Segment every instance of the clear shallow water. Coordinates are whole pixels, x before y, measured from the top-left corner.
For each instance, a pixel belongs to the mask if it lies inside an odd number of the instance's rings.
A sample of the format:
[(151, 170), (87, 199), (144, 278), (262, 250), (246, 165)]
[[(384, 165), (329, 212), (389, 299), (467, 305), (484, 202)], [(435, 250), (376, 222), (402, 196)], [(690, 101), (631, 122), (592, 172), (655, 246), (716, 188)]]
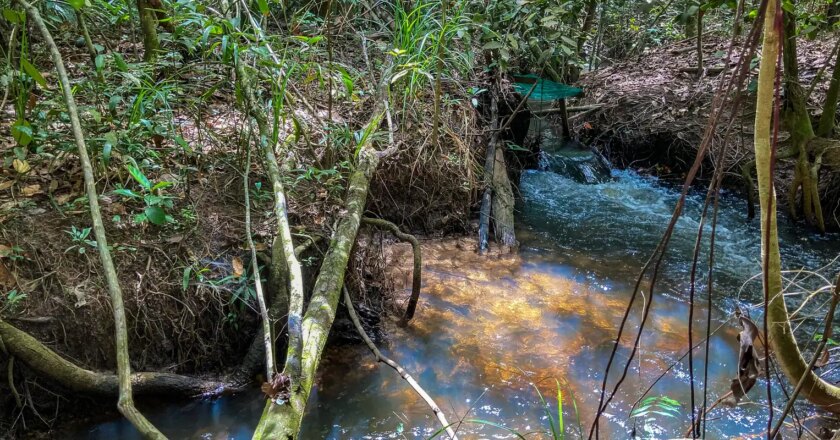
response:
[[(424, 286), (416, 319), (407, 330), (390, 326), (380, 348), (412, 373), (453, 420), (467, 417), (503, 424), (531, 438), (547, 438), (548, 423), (536, 390), (544, 394), (555, 412), (557, 380), (568, 400), (574, 396), (585, 431), (593, 418), (603, 371), (635, 277), (665, 228), (678, 194), (677, 189), (627, 171), (613, 171), (613, 179), (598, 178), (594, 184), (581, 183), (580, 175), (564, 176), (548, 170), (527, 171), (522, 176), (518, 236), (522, 245), (518, 256), (477, 257), (472, 240), (425, 242), (424, 247)], [(330, 439), (429, 438), (439, 427), (425, 405), (393, 370), (375, 363), (365, 346), (340, 346), (327, 349), (304, 423), (303, 439)], [(626, 381), (602, 422), (604, 438), (627, 438), (635, 420), (638, 435), (660, 438), (680, 437), (688, 425), (688, 371), (686, 362), (680, 363), (649, 393), (653, 396), (665, 395), (683, 403), (680, 416), (672, 418), (655, 415), (650, 420), (628, 419), (629, 407), (646, 387), (683, 354), (687, 346), (687, 276), (703, 197), (693, 194), (676, 229), (667, 263), (655, 295), (651, 321)], [(745, 220), (743, 200), (725, 195), (719, 216), (713, 328), (725, 320), (738, 302), (755, 300), (759, 294), (759, 282), (741, 285), (760, 270), (758, 223)], [(263, 407), (258, 391), (218, 400), (145, 407), (146, 414), (171, 438), (249, 439)], [(781, 222), (785, 267), (822, 267), (837, 256), (840, 245), (836, 236), (816, 237)], [(760, 433), (766, 426), (762, 383), (749, 394), (755, 402), (710, 414), (708, 438), (729, 438)], [(736, 370), (738, 329), (728, 324), (712, 337), (708, 388), (710, 402), (726, 391)], [(125, 422), (115, 421), (79, 430), (71, 438), (104, 439), (138, 437)], [(484, 424), (471, 423), (460, 426), (462, 438), (514, 438), (509, 432)], [(396, 277), (410, 287), (410, 255), (407, 247), (395, 246), (391, 255)], [(576, 416), (570, 400), (563, 406), (571, 438), (576, 438)], [(698, 403), (701, 397), (703, 351), (695, 351)], [(623, 338), (615, 374), (629, 354), (630, 336)], [(706, 317), (704, 289), (701, 285), (695, 317)], [(548, 163), (565, 161), (566, 152), (548, 151)], [(701, 319), (695, 318), (695, 342), (705, 330)], [(630, 321), (630, 329), (637, 327), (641, 308), (637, 306)], [(784, 401), (778, 389), (775, 402)]]

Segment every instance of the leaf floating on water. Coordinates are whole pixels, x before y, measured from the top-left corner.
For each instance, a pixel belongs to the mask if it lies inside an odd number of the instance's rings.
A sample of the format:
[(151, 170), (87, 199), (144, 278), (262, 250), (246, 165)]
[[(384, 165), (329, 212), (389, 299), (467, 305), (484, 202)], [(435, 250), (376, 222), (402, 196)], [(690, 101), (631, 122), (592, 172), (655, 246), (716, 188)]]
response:
[(735, 406), (750, 390), (755, 384), (760, 373), (759, 360), (755, 350), (754, 343), (759, 337), (759, 332), (758, 328), (753, 321), (738, 312), (738, 317), (743, 329), (738, 335), (738, 339), (740, 344), (738, 364), (738, 377), (732, 380), (731, 387), (731, 395), (721, 401), (728, 406)]

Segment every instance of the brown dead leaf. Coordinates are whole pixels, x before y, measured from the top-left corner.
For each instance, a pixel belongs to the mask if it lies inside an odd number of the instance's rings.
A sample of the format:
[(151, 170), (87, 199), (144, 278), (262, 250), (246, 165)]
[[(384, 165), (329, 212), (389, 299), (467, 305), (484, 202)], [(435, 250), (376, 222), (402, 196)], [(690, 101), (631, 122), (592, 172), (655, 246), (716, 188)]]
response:
[(23, 187), (21, 190), (21, 194), (25, 197), (31, 197), (36, 195), (42, 193), (41, 186), (38, 184), (33, 184)]
[(10, 188), (14, 185), (15, 182), (12, 180), (8, 180), (10, 181), (7, 181), (0, 183), (0, 191), (2, 191), (6, 190)]
[(823, 350), (823, 351), (821, 356), (814, 365), (815, 369), (824, 367), (830, 363), (830, 354), (828, 350)]
[(242, 261), (238, 257), (234, 257), (232, 260), (232, 264), (233, 272), (234, 276), (238, 278), (242, 276), (244, 273), (244, 267)]
[(55, 197), (55, 200), (58, 205), (63, 205), (68, 202), (73, 195), (74, 194), (67, 193), (69, 194), (62, 194)]
[(4, 245), (0, 244), (0, 258), (4, 258), (7, 257), (13, 253), (13, 249), (11, 247)]
[(0, 286), (7, 289), (12, 287), (16, 285), (16, 281), (14, 276), (6, 267), (1, 261), (0, 264)]

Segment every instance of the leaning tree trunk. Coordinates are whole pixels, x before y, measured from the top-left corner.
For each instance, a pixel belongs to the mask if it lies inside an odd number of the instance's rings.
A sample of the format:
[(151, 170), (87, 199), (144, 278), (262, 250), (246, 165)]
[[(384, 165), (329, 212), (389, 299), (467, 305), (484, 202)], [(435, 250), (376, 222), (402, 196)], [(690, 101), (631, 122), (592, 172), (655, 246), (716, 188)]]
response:
[[(253, 438), (257, 439), (292, 439), (297, 438), (305, 408), (308, 400), (322, 352), (335, 316), (350, 252), (356, 238), (364, 208), (371, 178), (378, 165), (379, 157), (371, 145), (361, 147), (359, 154), (359, 163), (350, 178), (345, 207), (346, 211), (337, 228), (330, 247), (325, 256), (314, 287), (311, 300), (303, 319), (303, 339), (301, 373), (297, 389), (292, 389), (288, 401), (279, 404), (269, 398)], [(378, 124), (381, 117), (375, 117), (371, 124)]]
[[(120, 381), (117, 375), (88, 370), (78, 366), (62, 357), (30, 335), (8, 323), (0, 320), (0, 340), (8, 353), (37, 373), (73, 391), (92, 395), (117, 396), (120, 390)], [(231, 390), (231, 385), (223, 382), (210, 381), (171, 373), (139, 372), (131, 375), (132, 392), (137, 395), (158, 395), (188, 397), (218, 395)]]
[(119, 380), (119, 400), (117, 406), (119, 410), (138, 430), (144, 437), (154, 439), (166, 439), (138, 410), (133, 403), (126, 318), (122, 292), (108, 245), (104, 224), (101, 214), (93, 169), (88, 153), (75, 100), (60, 52), (53, 39), (37, 8), (24, 0), (18, 0), (24, 7), (46, 42), (57, 71), (58, 77), (67, 107), (72, 130), (83, 171), (84, 183), (90, 209), (93, 229), (102, 266), (108, 287), (114, 316), (117, 369)]
[(777, 229), (776, 201), (772, 166), (771, 121), (774, 102), (774, 83), (776, 75), (776, 62), (779, 50), (780, 24), (776, 18), (777, 0), (768, 0), (764, 24), (764, 37), (757, 92), (754, 144), (761, 211), (762, 257), (765, 274), (765, 289), (769, 301), (767, 308), (769, 346), (773, 351), (782, 370), (790, 382), (797, 383), (806, 375), (802, 393), (811, 402), (831, 412), (840, 413), (840, 388), (826, 382), (809, 369), (806, 361), (801, 354), (792, 330), (782, 291), (781, 262)]

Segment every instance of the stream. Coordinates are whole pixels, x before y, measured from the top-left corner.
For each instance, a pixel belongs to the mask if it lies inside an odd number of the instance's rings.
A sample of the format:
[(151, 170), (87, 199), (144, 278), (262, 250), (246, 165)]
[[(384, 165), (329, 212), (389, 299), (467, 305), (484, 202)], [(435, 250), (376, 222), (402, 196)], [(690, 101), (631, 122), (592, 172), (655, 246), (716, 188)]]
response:
[[(522, 247), (516, 255), (480, 257), (474, 251), (474, 240), (451, 240), (424, 242), (423, 292), (415, 320), (404, 330), (388, 323), (381, 351), (403, 365), (424, 387), (452, 420), (472, 419), (458, 428), (462, 438), (517, 438), (498, 424), (530, 438), (548, 438), (549, 421), (538, 391), (556, 419), (558, 383), (564, 397), (563, 409), (567, 438), (578, 438), (578, 417), (587, 432), (597, 406), (603, 372), (637, 274), (665, 230), (680, 188), (630, 171), (609, 170), (592, 154), (544, 141), (541, 168), (522, 173), (516, 232)], [(678, 223), (653, 300), (652, 315), (626, 380), (602, 419), (602, 438), (628, 438), (633, 430), (641, 438), (681, 437), (689, 424), (689, 376), (687, 362), (677, 362), (687, 348), (688, 276), (704, 191), (690, 194), (684, 214)], [(303, 425), (302, 439), (423, 439), (433, 436), (440, 427), (424, 403), (392, 369), (376, 364), (369, 350), (362, 344), (332, 346), (326, 351)], [(760, 271), (759, 223), (747, 221), (742, 198), (723, 194), (717, 230), (712, 329), (728, 321), (736, 306), (758, 304), (760, 280), (747, 281)], [(230, 397), (188, 403), (145, 405), (140, 408), (170, 438), (201, 439), (248, 439), (259, 418), (265, 401), (257, 390)], [(779, 218), (784, 267), (789, 268), (817, 268), (832, 264), (840, 249), (837, 235), (816, 236)], [(730, 438), (763, 432), (766, 427), (765, 388), (760, 380), (746, 402), (733, 409), (717, 409), (709, 415), (707, 438)], [(711, 337), (707, 387), (709, 403), (727, 391), (737, 369), (737, 329), (731, 320)], [(672, 364), (677, 364), (647, 395), (674, 398), (680, 405), (675, 415), (649, 413), (629, 418), (630, 407), (644, 389)], [(79, 439), (140, 438), (126, 421), (118, 419), (76, 429), (67, 437)], [(703, 242), (695, 311), (694, 342), (700, 342), (705, 334), (706, 298), (705, 272), (708, 241)], [(410, 248), (400, 245), (391, 251), (398, 287), (410, 288)], [(634, 308), (613, 369), (616, 379), (628, 356), (642, 306)], [(697, 407), (703, 402), (703, 348), (694, 351)], [(785, 399), (778, 388), (773, 399), (778, 408)], [(756, 320), (761, 314), (755, 309), (749, 311)]]

